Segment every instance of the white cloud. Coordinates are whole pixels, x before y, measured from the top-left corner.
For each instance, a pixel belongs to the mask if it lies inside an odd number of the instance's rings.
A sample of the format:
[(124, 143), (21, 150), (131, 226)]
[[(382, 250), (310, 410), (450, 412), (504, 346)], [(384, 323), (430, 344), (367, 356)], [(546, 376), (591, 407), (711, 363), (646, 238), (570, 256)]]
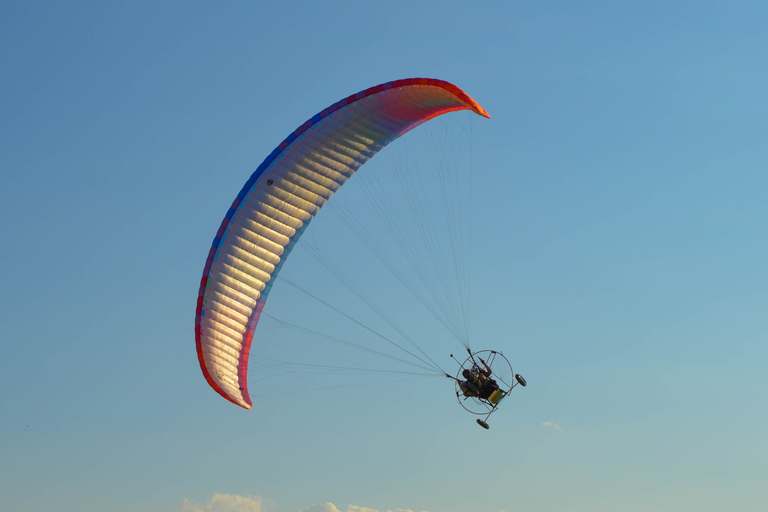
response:
[[(209, 500), (202, 503), (195, 503), (185, 498), (181, 508), (181, 512), (264, 512), (262, 501), (263, 500), (259, 497), (230, 495), (226, 494), (216, 494)], [(336, 512), (333, 508), (327, 512)]]
[(360, 507), (353, 505), (349, 505), (348, 508), (347, 512), (379, 512), (375, 510), (365, 507)]
[(338, 508), (334, 504), (330, 503), (323, 503), (325, 504), (317, 505), (313, 504), (312, 506), (304, 510), (303, 512), (340, 512)]
[[(380, 512), (377, 510), (372, 509), (365, 507), (360, 507), (353, 505), (349, 505), (347, 511), (348, 512)], [(412, 510), (399, 508), (394, 510), (388, 510), (385, 512), (413, 512)]]
[[(343, 512), (331, 503), (325, 503), (320, 505), (313, 505), (302, 512)], [(378, 510), (349, 504), (345, 512), (379, 512)], [(388, 510), (385, 512), (413, 512), (412, 510), (399, 508), (394, 510)]]
[(545, 427), (551, 427), (559, 431), (563, 431), (562, 430), (561, 426), (557, 423), (555, 423), (552, 421), (547, 421), (541, 424)]
[[(195, 503), (188, 499), (184, 500), (180, 512), (265, 512), (269, 509), (274, 509), (274, 503), (270, 503), (270, 507), (265, 507), (265, 504), (261, 497), (229, 495), (227, 494), (215, 494), (210, 500), (200, 503)], [(321, 504), (314, 504), (301, 512), (379, 512), (378, 510), (360, 506), (352, 505), (348, 505), (345, 511), (341, 510), (332, 503), (328, 502)], [(388, 510), (385, 512), (414, 512), (409, 509), (398, 508), (394, 510)]]

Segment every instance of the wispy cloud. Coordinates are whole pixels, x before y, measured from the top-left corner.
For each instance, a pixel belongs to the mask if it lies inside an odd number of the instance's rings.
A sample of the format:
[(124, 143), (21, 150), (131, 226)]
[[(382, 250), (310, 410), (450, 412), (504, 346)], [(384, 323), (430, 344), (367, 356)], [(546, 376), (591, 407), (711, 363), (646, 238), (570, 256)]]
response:
[(379, 512), (372, 509), (365, 507), (358, 507), (353, 505), (349, 505), (348, 507), (348, 511), (346, 512)]
[[(325, 503), (320, 505), (313, 505), (307, 509), (302, 512), (343, 512), (332, 503)], [(353, 505), (349, 504), (345, 512), (380, 512), (376, 509), (375, 509)], [(394, 510), (388, 510), (385, 512), (413, 512), (412, 510), (399, 508)]]
[[(263, 503), (261, 497), (243, 496), (224, 494), (214, 494), (210, 500), (200, 503), (195, 503), (185, 498), (181, 508), (181, 512), (264, 512)], [(336, 512), (333, 508), (328, 512)]]
[(304, 510), (303, 512), (340, 512), (338, 508), (334, 504), (330, 503), (323, 503), (325, 504), (316, 505), (314, 504), (310, 507)]
[(559, 431), (562, 431), (561, 425), (552, 421), (547, 421), (541, 424), (545, 427), (551, 427)]
[[(185, 499), (181, 508), (181, 512), (265, 512), (269, 509), (274, 509), (274, 502), (267, 508), (261, 497), (229, 495), (227, 494), (215, 494), (212, 498), (206, 502), (198, 503)], [(320, 504), (314, 504), (301, 512), (379, 512), (379, 510), (361, 506), (350, 505), (343, 511), (331, 502)], [(385, 512), (414, 512), (410, 509), (406, 509), (398, 508), (394, 510), (388, 510)]]

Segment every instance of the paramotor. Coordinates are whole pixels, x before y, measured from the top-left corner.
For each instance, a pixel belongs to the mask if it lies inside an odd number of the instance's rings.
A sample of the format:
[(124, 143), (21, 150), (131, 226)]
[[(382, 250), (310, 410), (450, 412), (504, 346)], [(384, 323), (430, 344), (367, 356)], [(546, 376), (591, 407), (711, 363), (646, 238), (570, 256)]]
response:
[(512, 390), (517, 385), (528, 385), (523, 377), (514, 373), (508, 359), (500, 352), (493, 350), (485, 350), (472, 352), (468, 349), (468, 356), (460, 365), (455, 377), (456, 395), (460, 405), (469, 412), (476, 415), (485, 416), (476, 420), (479, 425), (486, 429), (490, 428), (487, 421), (491, 414), (496, 411), (500, 403)]

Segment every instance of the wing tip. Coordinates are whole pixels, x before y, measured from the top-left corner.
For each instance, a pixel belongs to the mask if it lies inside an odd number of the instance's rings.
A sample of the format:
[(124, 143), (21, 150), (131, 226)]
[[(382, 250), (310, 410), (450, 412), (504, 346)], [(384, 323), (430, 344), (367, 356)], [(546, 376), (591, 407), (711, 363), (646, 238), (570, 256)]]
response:
[(474, 112), (481, 116), (486, 118), (491, 119), (491, 115), (481, 106), (479, 104), (475, 103), (475, 108), (472, 109), (473, 111)]

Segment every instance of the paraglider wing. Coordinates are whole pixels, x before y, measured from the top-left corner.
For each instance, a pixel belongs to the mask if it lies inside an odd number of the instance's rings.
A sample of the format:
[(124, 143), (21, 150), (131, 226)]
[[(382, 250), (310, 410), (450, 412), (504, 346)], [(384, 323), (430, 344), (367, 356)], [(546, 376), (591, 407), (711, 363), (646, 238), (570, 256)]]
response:
[(337, 102), (311, 118), (285, 139), (258, 167), (245, 184), (227, 213), (215, 237), (205, 265), (197, 302), (195, 329), (198, 358), (206, 381), (227, 400), (248, 409), (253, 408), (247, 389), (247, 368), (252, 339), (268, 294), (283, 263), (309, 223), (324, 204), (359, 168), (390, 142), (424, 122), (442, 114), (459, 110), (471, 110), (484, 117), (490, 117), (483, 108), (459, 88), (445, 81), (418, 78), (391, 82), (371, 88)]

